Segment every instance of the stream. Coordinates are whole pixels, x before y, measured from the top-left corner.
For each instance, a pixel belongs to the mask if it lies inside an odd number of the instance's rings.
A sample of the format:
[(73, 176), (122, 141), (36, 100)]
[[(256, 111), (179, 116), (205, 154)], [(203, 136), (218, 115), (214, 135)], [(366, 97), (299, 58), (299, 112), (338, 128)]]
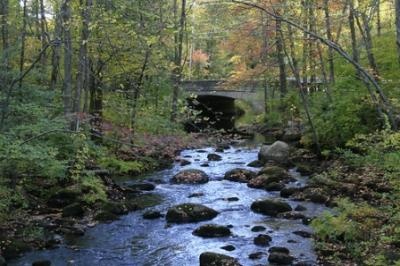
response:
[[(157, 184), (156, 190), (147, 193), (161, 196), (163, 202), (149, 209), (161, 211), (164, 215), (169, 207), (183, 203), (199, 203), (217, 210), (220, 214), (212, 220), (196, 223), (167, 225), (165, 218), (153, 220), (146, 220), (141, 217), (146, 210), (133, 212), (123, 216), (119, 220), (106, 224), (100, 224), (87, 230), (84, 236), (66, 240), (58, 249), (29, 252), (19, 259), (12, 261), (8, 265), (31, 265), (33, 261), (44, 260), (50, 260), (53, 265), (95, 265), (99, 266), (120, 265), (145, 266), (190, 266), (199, 265), (199, 255), (204, 252), (210, 251), (228, 255), (237, 258), (242, 265), (268, 265), (268, 248), (254, 245), (253, 238), (262, 233), (267, 234), (273, 238), (269, 246), (281, 246), (286, 247), (290, 250), (290, 254), (296, 258), (296, 262), (307, 261), (311, 265), (316, 265), (316, 257), (311, 238), (303, 238), (292, 231), (304, 231), (311, 232), (311, 228), (302, 224), (302, 220), (290, 220), (275, 218), (255, 213), (250, 210), (251, 203), (260, 198), (279, 198), (279, 192), (268, 192), (264, 190), (250, 188), (244, 183), (240, 183), (223, 180), (224, 173), (235, 168), (244, 168), (255, 171), (260, 169), (246, 166), (249, 162), (257, 159), (258, 149), (242, 147), (232, 148), (218, 154), (222, 156), (222, 161), (207, 161), (207, 155), (214, 152), (215, 148), (207, 148), (200, 150), (183, 150), (180, 156), (192, 163), (186, 166), (181, 166), (177, 163), (171, 168), (143, 177)], [(173, 175), (184, 169), (201, 169), (210, 176), (210, 180), (207, 184), (195, 185), (171, 184), (169, 181)], [(210, 223), (231, 226), (232, 235), (228, 237), (210, 238), (203, 238), (193, 235), (192, 231), (201, 225)], [(302, 213), (309, 217), (315, 216), (326, 210), (326, 206), (309, 202), (300, 202), (308, 209)], [(289, 184), (289, 186), (303, 186), (307, 181), (307, 177), (301, 177), (295, 169), (291, 169), (290, 174), (298, 180)], [(248, 255), (256, 252), (264, 252), (263, 256), (257, 260), (250, 260)], [(266, 227), (265, 232), (252, 232), (251, 228), (258, 225)], [(220, 248), (227, 245), (233, 245), (236, 249), (230, 252)], [(130, 183), (138, 181), (125, 178), (117, 181), (121, 183)], [(293, 209), (297, 206), (299, 202), (287, 200)], [(194, 193), (204, 193), (199, 197), (187, 197)], [(237, 197), (239, 201), (227, 201), (231, 197)], [(200, 166), (205, 162), (209, 162), (209, 167)]]

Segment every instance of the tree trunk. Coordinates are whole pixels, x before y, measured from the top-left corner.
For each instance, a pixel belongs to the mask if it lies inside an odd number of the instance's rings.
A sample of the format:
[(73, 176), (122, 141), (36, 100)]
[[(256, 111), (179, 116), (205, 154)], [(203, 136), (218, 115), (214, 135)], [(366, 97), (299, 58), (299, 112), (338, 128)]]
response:
[[(289, 64), (294, 75), (299, 92), (303, 105), (307, 118), (309, 124), (312, 132), (313, 140), (315, 146), (318, 154), (319, 156), (321, 153), (321, 149), (317, 132), (311, 117), (311, 113), (310, 113), (307, 100), (301, 80), (300, 73), (298, 66), (294, 48), (295, 48), (294, 42), (293, 31), (291, 30), (291, 26), (289, 25), (288, 27), (290, 47), (290, 56), (291, 60), (289, 60)], [(289, 58), (289, 53), (288, 55), (287, 50), (284, 45), (284, 51), (288, 58)]]
[[(327, 39), (331, 41), (333, 41), (332, 35), (331, 22), (329, 7), (329, 0), (324, 0), (324, 7), (325, 19), (326, 29)], [(329, 47), (328, 50), (328, 54), (329, 74), (329, 80), (332, 84), (333, 83), (335, 82), (334, 69), (334, 53), (333, 49)]]
[[(309, 36), (308, 34), (305, 30), (303, 33), (303, 44), (302, 64), (303, 62), (302, 71), (302, 78), (301, 83), (303, 84), (302, 89), (306, 89), (307, 91), (308, 83), (308, 48)], [(310, 2), (308, 1), (310, 0), (306, 0), (302, 2), (302, 9), (303, 15), (302, 13), (303, 19), (303, 24), (308, 30), (309, 22), (309, 10), (308, 12)]]
[(379, 73), (375, 58), (373, 51), (373, 46), (372, 42), (371, 29), (369, 24), (369, 20), (366, 15), (367, 14), (363, 13), (361, 14), (362, 24), (358, 16), (355, 17), (357, 25), (362, 36), (364, 41), (368, 60), (370, 66), (373, 72), (373, 77), (374, 75), (375, 79), (379, 79)]
[[(349, 16), (348, 21), (349, 19), (349, 25), (351, 37), (352, 55), (353, 60), (357, 63), (359, 63), (359, 52), (357, 42), (356, 30), (355, 26), (354, 11), (354, 5), (353, 0), (349, 0)], [(357, 68), (356, 72), (356, 76), (361, 78), (361, 74), (359, 70)]]
[(8, 23), (8, 9), (9, 1), (7, 0), (1, 0), (0, 2), (0, 6), (1, 26), (2, 42), (2, 46), (3, 58), (2, 63), (5, 68), (8, 68), (8, 52), (9, 44)]
[[(21, 33), (21, 44), (20, 59), (20, 63), (19, 68), (20, 74), (22, 74), (24, 69), (25, 57), (25, 48), (26, 36), (27, 18), (27, 0), (23, 0), (23, 19)], [(22, 80), (20, 80), (19, 85), (20, 89), (22, 85)]]
[(72, 48), (71, 33), (70, 29), (71, 25), (70, 26), (71, 20), (71, 9), (70, 4), (71, 0), (64, 0), (61, 8), (62, 18), (62, 22), (64, 42), (64, 75), (63, 90), (63, 94), (64, 112), (67, 117), (71, 114), (72, 110), (72, 102), (71, 104), (72, 96), (72, 59), (73, 53)]
[(59, 72), (60, 58), (61, 60), (60, 49), (62, 40), (61, 39), (62, 30), (61, 19), (59, 15), (57, 13), (55, 20), (55, 25), (53, 41), (54, 45), (53, 44), (51, 64), (52, 66), (50, 82), (50, 90), (55, 90), (56, 88)]
[(82, 19), (82, 28), (81, 35), (79, 56), (78, 63), (78, 69), (76, 87), (74, 98), (73, 109), (75, 116), (74, 122), (72, 126), (72, 130), (78, 131), (80, 123), (80, 114), (82, 110), (82, 102), (81, 104), (82, 92), (84, 91), (88, 69), (88, 52), (87, 45), (89, 38), (90, 30), (89, 32), (90, 15), (92, 4), (92, 0), (86, 0), (84, 5), (83, 0), (80, 0), (80, 6), (82, 7), (82, 11), (81, 15)]
[[(41, 47), (42, 51), (43, 49), (47, 44), (48, 43), (47, 36), (47, 25), (45, 13), (44, 0), (40, 0), (39, 2), (40, 14), (40, 31)], [(46, 63), (47, 59), (46, 54), (43, 54), (42, 58), (41, 59), (41, 63), (43, 70), (46, 66)]]
[(381, 34), (382, 27), (381, 22), (381, 11), (380, 13), (381, 5), (381, 1), (379, 0), (377, 0), (377, 34), (380, 38)]
[(396, 41), (398, 50), (399, 64), (400, 62), (400, 0), (396, 0), (396, 23), (397, 39)]
[(282, 23), (281, 25), (281, 20), (277, 19), (276, 22), (276, 45), (279, 69), (279, 77), (280, 91), (280, 95), (281, 99), (286, 95), (287, 91), (287, 79), (285, 63), (284, 53), (283, 49), (284, 41), (282, 38), (281, 29)]
[[(186, 19), (186, 0), (182, 0), (181, 5), (181, 12), (179, 24), (179, 28), (176, 23), (176, 29), (177, 33), (175, 36), (175, 58), (173, 76), (174, 85), (173, 90), (172, 100), (172, 104), (171, 121), (176, 121), (177, 116), (178, 102), (179, 92), (182, 74), (182, 63), (183, 41), (184, 34)], [(177, 16), (178, 11), (177, 4), (177, 0), (174, 0), (174, 16), (176, 22)]]

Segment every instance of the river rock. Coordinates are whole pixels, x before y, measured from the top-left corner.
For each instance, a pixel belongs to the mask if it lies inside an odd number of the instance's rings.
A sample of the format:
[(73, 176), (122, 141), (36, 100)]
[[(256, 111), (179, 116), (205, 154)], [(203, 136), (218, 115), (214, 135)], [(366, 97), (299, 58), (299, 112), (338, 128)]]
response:
[(82, 207), (80, 203), (73, 203), (63, 208), (62, 212), (62, 216), (65, 217), (82, 217), (84, 213), (84, 209)]
[(255, 226), (251, 228), (251, 231), (254, 232), (261, 232), (266, 230), (267, 229), (263, 226)]
[(274, 252), (278, 252), (286, 254), (290, 254), (290, 252), (288, 248), (284, 247), (274, 246), (276, 247), (272, 247), (268, 249), (268, 252), (272, 253)]
[(298, 230), (300, 231), (294, 231), (293, 234), (300, 236), (304, 238), (310, 238), (312, 237), (312, 233), (304, 231)]
[(192, 198), (201, 197), (205, 195), (203, 192), (195, 192), (197, 193), (193, 193), (188, 196), (188, 198)]
[(291, 220), (304, 219), (306, 216), (303, 214), (299, 212), (295, 211), (290, 211), (292, 212), (286, 212), (278, 214), (278, 217), (281, 218)]
[(50, 197), (47, 203), (50, 207), (62, 208), (67, 206), (77, 201), (81, 195), (81, 191), (67, 188), (68, 189), (63, 189), (58, 191), (52, 195)]
[(110, 212), (104, 211), (102, 211), (95, 215), (95, 220), (103, 222), (108, 222), (119, 219), (117, 218), (119, 217), (115, 214)]
[(163, 217), (163, 215), (158, 211), (150, 210), (143, 213), (143, 218), (146, 219), (150, 220), (157, 219)]
[(276, 142), (269, 146), (266, 145), (262, 146), (260, 150), (258, 155), (258, 159), (264, 163), (270, 160), (274, 161), (278, 163), (284, 164), (288, 163), (289, 153), (289, 146), (287, 143), (280, 141), (276, 141)]
[(319, 265), (314, 261), (300, 261), (294, 264), (292, 265), (295, 266), (314, 266)]
[(205, 252), (200, 255), (200, 266), (241, 266), (241, 264), (239, 264), (238, 260), (232, 257), (225, 255), (217, 253), (211, 252)]
[(220, 161), (222, 160), (222, 156), (219, 155), (214, 153), (210, 153), (209, 155), (208, 153), (207, 159), (210, 161)]
[(195, 169), (191, 169), (187, 170), (184, 170), (175, 175), (171, 180), (172, 183), (181, 184), (203, 184), (208, 182), (209, 178), (207, 174), (203, 171)]
[(248, 256), (249, 258), (249, 259), (253, 260), (257, 260), (261, 259), (264, 254), (263, 252), (257, 252), (253, 253)]
[(247, 165), (247, 166), (252, 167), (256, 167), (256, 168), (264, 166), (264, 163), (263, 162), (259, 160), (254, 160), (256, 161), (253, 161), (248, 164)]
[(287, 203), (279, 200), (265, 199), (263, 200), (258, 200), (252, 203), (251, 208), (254, 212), (259, 213), (266, 215), (272, 216), (276, 216), (280, 213), (287, 212), (292, 210), (291, 206)]
[(166, 217), (167, 222), (180, 223), (186, 223), (197, 222), (201, 221), (210, 220), (214, 218), (218, 215), (218, 212), (210, 208), (203, 205), (190, 203), (185, 203), (169, 208)]
[(39, 260), (41, 261), (36, 261), (32, 263), (32, 266), (51, 266), (51, 261), (47, 260)]
[(207, 238), (219, 237), (223, 237), (231, 235), (231, 233), (230, 229), (224, 226), (213, 224), (205, 224), (194, 230), (193, 233), (194, 235)]
[(297, 211), (305, 211), (308, 209), (304, 206), (299, 204), (299, 206), (298, 204), (294, 210)]
[(266, 166), (259, 171), (258, 175), (265, 175), (269, 177), (271, 181), (279, 182), (282, 181), (291, 181), (292, 179), (287, 170), (281, 167), (277, 166)]
[(253, 172), (249, 170), (240, 168), (236, 168), (225, 173), (224, 178), (225, 179), (231, 181), (245, 183), (249, 182), (252, 179), (256, 177), (256, 173)]
[(301, 191), (303, 189), (301, 188), (291, 187), (287, 187), (283, 189), (280, 192), (280, 196), (284, 198), (288, 198), (295, 194), (296, 193)]
[(303, 193), (305, 198), (315, 203), (326, 203), (328, 200), (328, 196), (325, 194), (327, 194), (323, 189), (319, 188), (307, 188)]
[(128, 209), (124, 204), (117, 202), (105, 202), (101, 208), (103, 212), (109, 212), (116, 215), (121, 215), (126, 214), (128, 213)]
[(280, 265), (291, 265), (294, 260), (294, 258), (290, 255), (286, 253), (280, 252), (278, 252), (274, 251), (276, 252), (271, 252), (268, 258), (268, 260), (270, 263), (274, 263)]
[(263, 234), (259, 234), (258, 236), (254, 238), (253, 243), (258, 246), (268, 246), (269, 244), (272, 240), (272, 239), (269, 235)]
[(225, 245), (227, 246), (222, 246), (221, 249), (228, 251), (234, 251), (236, 248), (232, 245)]
[(296, 126), (289, 126), (285, 128), (284, 131), (282, 138), (282, 140), (290, 142), (297, 141), (299, 141), (301, 137), (302, 133), (300, 127)]
[(151, 183), (145, 182), (141, 182), (143, 183), (136, 183), (127, 185), (127, 187), (134, 190), (145, 191), (151, 191), (155, 189), (155, 185)]
[(189, 160), (183, 159), (181, 160), (180, 161), (180, 166), (186, 166), (191, 164), (191, 162)]

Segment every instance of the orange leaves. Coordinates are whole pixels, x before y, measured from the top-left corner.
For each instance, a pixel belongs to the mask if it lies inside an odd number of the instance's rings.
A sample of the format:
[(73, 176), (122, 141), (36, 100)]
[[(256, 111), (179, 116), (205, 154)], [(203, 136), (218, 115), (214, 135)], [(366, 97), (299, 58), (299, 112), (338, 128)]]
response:
[(197, 50), (193, 51), (192, 56), (192, 60), (193, 64), (203, 65), (201, 66), (203, 66), (208, 64), (209, 60), (209, 55), (201, 50), (200, 48), (199, 50)]

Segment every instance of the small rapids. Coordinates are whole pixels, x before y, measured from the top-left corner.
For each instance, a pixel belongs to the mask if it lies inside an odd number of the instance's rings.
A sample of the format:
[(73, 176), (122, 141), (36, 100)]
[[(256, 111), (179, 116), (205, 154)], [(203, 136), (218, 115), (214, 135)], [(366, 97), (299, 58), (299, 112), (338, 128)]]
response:
[[(223, 180), (224, 173), (235, 168), (244, 168), (255, 171), (260, 169), (246, 166), (249, 162), (257, 159), (258, 150), (251, 148), (231, 148), (217, 154), (223, 157), (221, 161), (207, 161), (207, 154), (216, 152), (212, 147), (201, 150), (186, 150), (181, 153), (181, 157), (192, 163), (184, 167), (176, 163), (173, 168), (151, 174), (144, 178), (158, 185), (156, 189), (149, 193), (161, 196), (162, 203), (149, 209), (161, 211), (164, 215), (169, 207), (183, 203), (199, 203), (217, 210), (220, 214), (212, 220), (203, 222), (186, 224), (167, 224), (164, 218), (153, 220), (146, 220), (141, 217), (145, 211), (132, 212), (109, 224), (100, 224), (86, 231), (86, 235), (70, 239), (65, 239), (63, 244), (57, 249), (29, 252), (19, 259), (12, 262), (8, 265), (31, 265), (33, 261), (44, 260), (50, 260), (53, 265), (61, 266), (66, 265), (95, 265), (99, 266), (120, 265), (145, 266), (190, 266), (199, 265), (199, 255), (204, 252), (210, 251), (228, 255), (237, 258), (242, 265), (268, 265), (268, 248), (254, 245), (253, 240), (259, 233), (265, 233), (272, 237), (271, 246), (282, 246), (288, 248), (297, 261), (316, 262), (316, 256), (311, 239), (302, 237), (292, 233), (296, 231), (304, 231), (311, 232), (311, 228), (302, 224), (302, 220), (289, 220), (269, 217), (251, 211), (250, 206), (255, 200), (262, 198), (279, 198), (279, 192), (268, 192), (263, 190), (250, 188), (245, 184)], [(171, 184), (169, 181), (173, 175), (184, 169), (201, 169), (210, 176), (210, 180), (207, 184), (193, 185)], [(193, 235), (192, 231), (201, 225), (210, 223), (231, 226), (232, 236), (215, 238), (203, 238)], [(325, 206), (308, 202), (300, 202), (308, 209), (302, 213), (309, 217), (315, 216), (326, 210)], [(298, 180), (289, 186), (303, 186), (307, 181), (307, 177), (301, 177), (295, 169), (291, 169), (290, 174)], [(250, 260), (248, 255), (256, 252), (264, 252), (260, 260)], [(266, 227), (266, 232), (251, 232), (251, 228), (260, 225)], [(236, 249), (230, 252), (220, 248), (227, 245), (233, 245)], [(138, 181), (125, 178), (118, 181), (127, 184)], [(287, 200), (293, 209), (297, 206), (299, 202)], [(194, 193), (200, 193), (204, 196), (194, 197), (188, 196)], [(227, 201), (232, 197), (237, 197), (239, 201)], [(201, 167), (203, 163), (208, 163), (210, 167)]]

